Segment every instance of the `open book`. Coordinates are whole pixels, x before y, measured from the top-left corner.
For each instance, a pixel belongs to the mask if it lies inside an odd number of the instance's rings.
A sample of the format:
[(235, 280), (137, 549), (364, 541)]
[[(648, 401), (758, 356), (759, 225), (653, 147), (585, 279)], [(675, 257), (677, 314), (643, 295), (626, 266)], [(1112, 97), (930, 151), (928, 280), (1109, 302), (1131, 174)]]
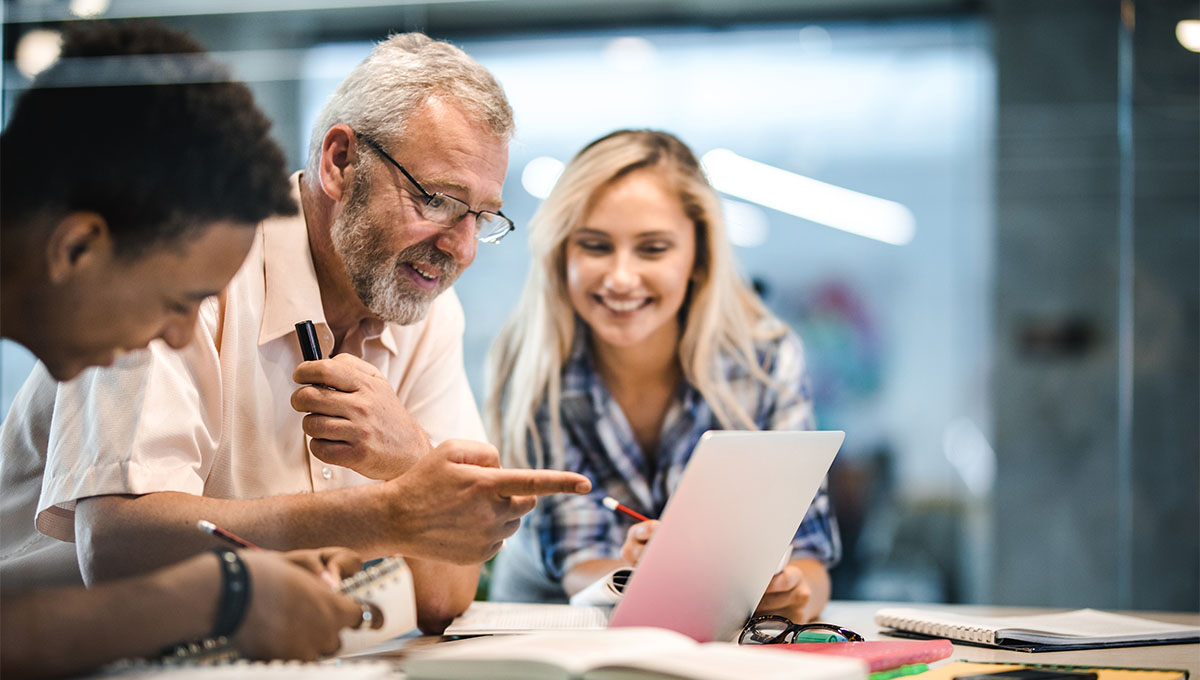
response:
[(583, 606), (558, 604), (523, 603), (476, 601), (471, 603), (467, 610), (452, 621), (443, 634), (466, 636), (560, 631), (565, 630), (602, 630), (606, 628), (612, 610), (611, 606)]
[(1196, 642), (1200, 640), (1200, 628), (1166, 623), (1135, 617), (1087, 609), (1051, 614), (994, 617), (967, 615), (911, 608), (883, 608), (876, 613), (875, 622), (882, 627), (892, 628), (891, 634), (948, 638), (974, 644), (1026, 651), (1051, 651)]
[(619, 628), (599, 631), (570, 631), (472, 639), (445, 643), (417, 650), (406, 660), (405, 674), (409, 680), (636, 680), (680, 679), (695, 680), (772, 680), (801, 677), (807, 680), (866, 680), (867, 666), (859, 660), (761, 648), (745, 648), (726, 642), (698, 643), (679, 633), (659, 628)]

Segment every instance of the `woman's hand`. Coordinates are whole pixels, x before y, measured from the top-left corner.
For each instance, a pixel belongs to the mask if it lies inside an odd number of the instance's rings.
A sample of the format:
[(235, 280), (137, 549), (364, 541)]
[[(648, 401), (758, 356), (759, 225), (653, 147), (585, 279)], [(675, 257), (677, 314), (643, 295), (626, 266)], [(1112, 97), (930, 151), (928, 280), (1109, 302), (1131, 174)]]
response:
[(799, 557), (788, 562), (771, 580), (756, 610), (756, 615), (774, 614), (785, 617), (797, 624), (810, 622), (819, 616), (830, 596), (830, 584), (828, 572), (821, 562), (811, 557)]
[(755, 615), (771, 614), (785, 617), (796, 623), (806, 623), (805, 609), (811, 598), (811, 589), (799, 566), (790, 563), (774, 575), (756, 609)]
[(636, 565), (644, 552), (650, 538), (658, 526), (658, 520), (650, 520), (633, 525), (629, 530), (621, 550), (621, 557), (631, 565)]

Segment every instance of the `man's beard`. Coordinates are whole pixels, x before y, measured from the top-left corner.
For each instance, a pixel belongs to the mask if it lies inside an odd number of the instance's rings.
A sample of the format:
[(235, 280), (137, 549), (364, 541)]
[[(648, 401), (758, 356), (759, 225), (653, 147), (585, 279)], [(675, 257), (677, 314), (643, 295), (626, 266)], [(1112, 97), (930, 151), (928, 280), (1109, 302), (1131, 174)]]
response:
[[(393, 256), (385, 248), (385, 227), (373, 224), (367, 214), (367, 190), (365, 179), (360, 175), (346, 208), (331, 228), (331, 241), (362, 304), (382, 320), (402, 325), (412, 324), (424, 318), (433, 300), (456, 280), (461, 268), (450, 256), (436, 247), (432, 238), (409, 247)], [(437, 286), (431, 291), (420, 290), (410, 279), (409, 262), (417, 263), (424, 271), (435, 270), (439, 273)]]

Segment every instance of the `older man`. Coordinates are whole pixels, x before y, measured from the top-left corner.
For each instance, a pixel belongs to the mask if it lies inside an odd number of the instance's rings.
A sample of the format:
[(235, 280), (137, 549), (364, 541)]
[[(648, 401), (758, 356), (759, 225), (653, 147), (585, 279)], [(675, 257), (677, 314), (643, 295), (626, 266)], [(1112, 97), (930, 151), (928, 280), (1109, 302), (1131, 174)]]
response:
[[(33, 515), (43, 535), (75, 543), (82, 575), (89, 583), (157, 566), (202, 547), (203, 539), (191, 527), (201, 517), (271, 548), (347, 545), (370, 557), (402, 552), (413, 570), (421, 629), (438, 632), (473, 599), (480, 563), (495, 553), (541, 493), (586, 492), (587, 478), (557, 471), (500, 470), (496, 450), (488, 445), (466, 380), (461, 356), (462, 310), (449, 285), (473, 261), (479, 239), (496, 240), (512, 227), (500, 212), (512, 112), (492, 75), (456, 48), (415, 33), (389, 38), (346, 78), (318, 119), (306, 169), (293, 179), (303, 216), (264, 221), (246, 263), (223, 294), (202, 307), (194, 343), (177, 354), (156, 347), (49, 391), (44, 372), (36, 372), (18, 397), (0, 443), (25, 451), (29, 461), (45, 456), (44, 477), (20, 510)], [(313, 319), (326, 360), (302, 363), (292, 324)]]

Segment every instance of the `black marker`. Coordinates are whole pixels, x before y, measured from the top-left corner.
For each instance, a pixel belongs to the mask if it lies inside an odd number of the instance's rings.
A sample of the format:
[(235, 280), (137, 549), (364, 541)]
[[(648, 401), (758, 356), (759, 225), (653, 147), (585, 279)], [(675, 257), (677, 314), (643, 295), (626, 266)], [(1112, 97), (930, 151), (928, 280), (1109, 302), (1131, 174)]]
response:
[(305, 361), (315, 361), (322, 359), (321, 350), (317, 338), (314, 325), (311, 320), (306, 320), (295, 324), (296, 333), (300, 348)]

